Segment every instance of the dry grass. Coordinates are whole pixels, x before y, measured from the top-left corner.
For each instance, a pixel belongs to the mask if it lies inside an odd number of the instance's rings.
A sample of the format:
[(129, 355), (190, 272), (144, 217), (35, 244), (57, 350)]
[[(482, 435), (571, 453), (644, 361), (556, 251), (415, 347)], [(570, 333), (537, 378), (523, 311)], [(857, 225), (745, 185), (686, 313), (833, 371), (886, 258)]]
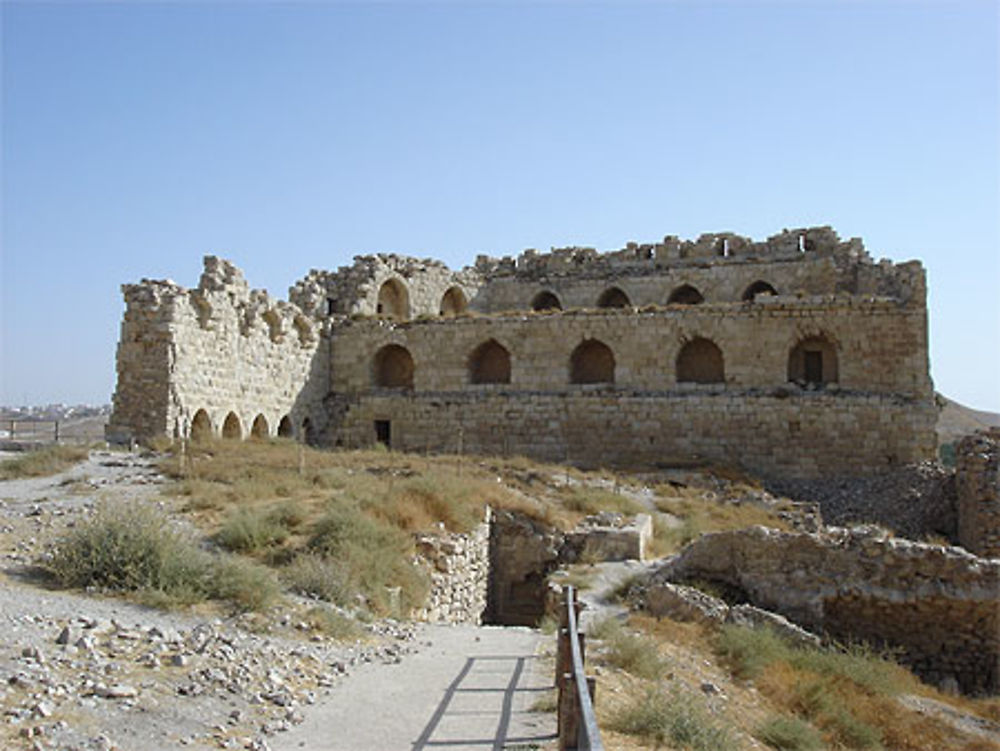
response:
[(68, 469), (87, 458), (89, 452), (87, 447), (73, 445), (55, 444), (26, 452), (19, 456), (0, 462), (0, 480), (7, 480), (31, 477), (39, 477), (55, 475)]

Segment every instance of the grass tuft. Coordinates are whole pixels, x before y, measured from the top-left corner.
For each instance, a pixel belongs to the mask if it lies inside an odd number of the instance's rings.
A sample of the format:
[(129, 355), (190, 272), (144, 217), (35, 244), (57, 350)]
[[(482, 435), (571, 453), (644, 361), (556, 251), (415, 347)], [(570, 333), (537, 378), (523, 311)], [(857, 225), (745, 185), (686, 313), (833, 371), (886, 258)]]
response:
[(7, 480), (31, 477), (39, 477), (55, 475), (68, 469), (87, 458), (89, 453), (88, 448), (81, 446), (72, 446), (61, 444), (55, 444), (30, 451), (18, 456), (0, 462), (0, 480)]
[(632, 698), (612, 719), (610, 725), (614, 730), (661, 744), (668, 743), (672, 746), (693, 751), (717, 751), (734, 747), (732, 732), (714, 719), (688, 695), (675, 691), (669, 693), (656, 689), (650, 689), (643, 695)]
[(814, 727), (799, 718), (792, 715), (781, 715), (770, 718), (754, 733), (757, 738), (773, 748), (782, 751), (819, 751), (824, 748), (822, 736)]

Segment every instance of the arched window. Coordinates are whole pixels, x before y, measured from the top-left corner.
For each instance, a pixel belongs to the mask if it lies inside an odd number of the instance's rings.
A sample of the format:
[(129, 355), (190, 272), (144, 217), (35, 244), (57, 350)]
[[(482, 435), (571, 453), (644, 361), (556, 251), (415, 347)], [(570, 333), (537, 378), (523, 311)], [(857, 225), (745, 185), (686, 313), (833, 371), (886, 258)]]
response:
[(284, 415), (279, 422), (277, 433), (279, 437), (288, 438), (294, 438), (294, 428), (293, 423), (289, 415)]
[(623, 308), (630, 307), (631, 303), (626, 293), (617, 287), (612, 287), (605, 290), (598, 299), (597, 304), (597, 308)]
[(190, 438), (194, 441), (200, 442), (209, 440), (213, 437), (214, 431), (210, 417), (204, 409), (199, 409), (195, 414), (192, 420), (190, 428)]
[(265, 439), (269, 437), (269, 426), (267, 420), (263, 414), (258, 414), (253, 421), (251, 428), (251, 437), (259, 439)]
[(788, 380), (806, 386), (820, 387), (828, 383), (838, 382), (838, 362), (836, 345), (824, 335), (815, 335), (800, 340), (790, 351), (788, 362)]
[(459, 287), (455, 286), (448, 289), (443, 296), (440, 305), (440, 316), (453, 316), (463, 312), (467, 306), (467, 301), (465, 295)]
[(725, 379), (723, 355), (717, 345), (709, 339), (698, 337), (686, 343), (679, 352), (676, 362), (676, 377), (678, 382), (709, 383), (723, 383)]
[(570, 382), (576, 384), (607, 383), (614, 383), (615, 360), (612, 351), (608, 346), (596, 339), (589, 339), (584, 341), (574, 349), (570, 361)]
[(667, 304), (688, 305), (696, 305), (704, 302), (704, 298), (700, 291), (688, 284), (684, 284), (673, 291), (668, 298)]
[(238, 440), (242, 438), (242, 426), (239, 418), (234, 412), (230, 412), (225, 419), (222, 428), (222, 437), (225, 439), (231, 439)]
[(501, 345), (494, 339), (490, 339), (477, 347), (470, 356), (468, 365), (470, 384), (510, 384), (511, 372), (510, 356), (508, 350)]
[(532, 302), (532, 309), (536, 311), (555, 310), (561, 310), (562, 307), (559, 299), (553, 292), (545, 290), (539, 293), (535, 296)]
[(390, 344), (379, 349), (374, 358), (373, 371), (374, 384), (378, 387), (412, 389), (415, 366), (411, 355), (404, 347), (394, 344)]
[(776, 289), (768, 283), (761, 280), (757, 280), (747, 287), (742, 296), (743, 301), (752, 302), (759, 295), (774, 296), (778, 294)]
[(388, 280), (382, 284), (379, 290), (376, 313), (380, 316), (403, 321), (409, 319), (409, 296), (406, 286), (399, 280), (394, 278)]

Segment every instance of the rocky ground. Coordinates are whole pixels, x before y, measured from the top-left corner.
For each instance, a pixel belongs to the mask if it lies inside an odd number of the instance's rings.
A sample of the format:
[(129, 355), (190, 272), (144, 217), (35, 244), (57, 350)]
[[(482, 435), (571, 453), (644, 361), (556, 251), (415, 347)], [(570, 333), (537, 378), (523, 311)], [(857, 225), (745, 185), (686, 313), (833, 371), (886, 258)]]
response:
[(165, 612), (114, 599), (45, 589), (32, 567), (53, 539), (92, 510), (101, 498), (144, 499), (159, 503), (160, 478), (151, 459), (128, 453), (93, 452), (90, 459), (58, 477), (0, 482), (0, 630), (0, 702), (4, 715), (0, 731), (0, 746), (7, 748), (52, 749), (269, 748), (268, 739), (304, 720), (303, 711), (361, 663), (397, 663), (420, 647), (417, 627), (388, 620), (369, 624), (367, 637), (347, 645), (316, 633), (300, 618), (309, 603), (295, 601), (264, 615), (230, 617), (216, 610)]

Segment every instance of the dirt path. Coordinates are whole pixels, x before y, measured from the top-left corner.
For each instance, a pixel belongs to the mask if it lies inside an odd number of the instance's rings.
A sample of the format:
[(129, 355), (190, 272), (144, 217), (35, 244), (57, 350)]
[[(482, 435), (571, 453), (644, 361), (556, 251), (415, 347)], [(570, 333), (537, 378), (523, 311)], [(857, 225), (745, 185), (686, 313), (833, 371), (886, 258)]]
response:
[(393, 751), (417, 751), (445, 748), (455, 751), (543, 748), (554, 737), (555, 714), (530, 711), (532, 706), (552, 687), (552, 677), (544, 669), (537, 650), (545, 637), (533, 629), (459, 626), (423, 626), (417, 634), (420, 651), (397, 666), (363, 666), (310, 709), (304, 723), (270, 742), (274, 751), (360, 751), (366, 749)]

